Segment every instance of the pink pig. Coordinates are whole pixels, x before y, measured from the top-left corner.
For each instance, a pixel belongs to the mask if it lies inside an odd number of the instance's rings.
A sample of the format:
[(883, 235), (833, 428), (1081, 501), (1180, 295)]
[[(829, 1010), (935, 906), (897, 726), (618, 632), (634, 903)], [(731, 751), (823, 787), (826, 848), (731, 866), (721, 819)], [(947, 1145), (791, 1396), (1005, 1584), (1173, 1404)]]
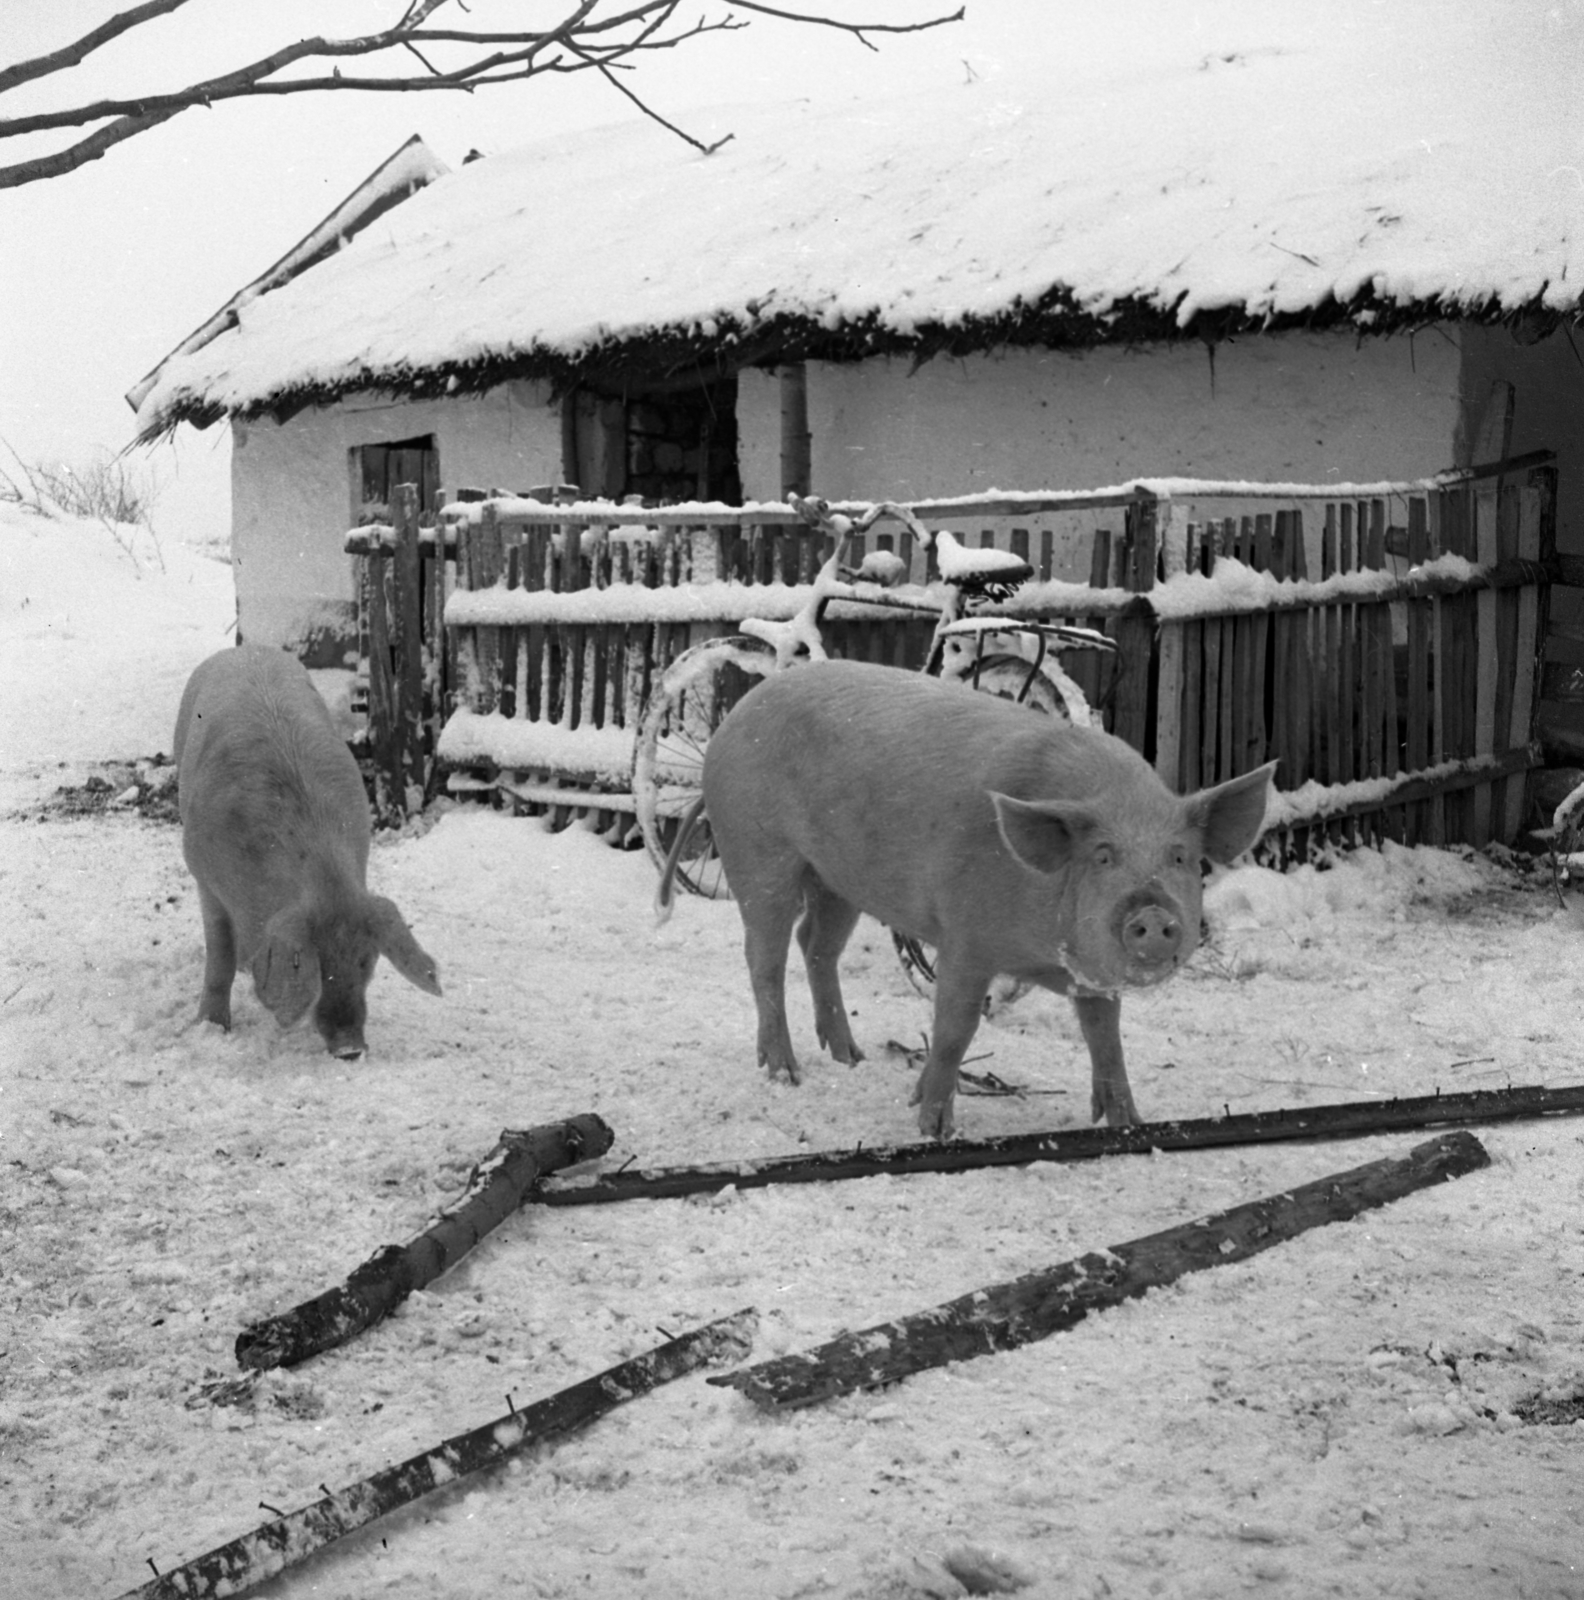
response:
[(206, 964), (198, 1017), (230, 1029), (230, 990), (239, 963), (251, 969), (260, 1001), (287, 1028), (313, 1007), (315, 1024), (331, 1054), (350, 1060), (364, 1053), (365, 992), (380, 953), (425, 993), (441, 994), (435, 963), (417, 944), (394, 904), (364, 887), (370, 842), (369, 808), (358, 768), (304, 667), (280, 649), (248, 645), (215, 654), (194, 670), (182, 697), (174, 738), (185, 859), (197, 882), (205, 932)]
[(1115, 1126), (1139, 1120), (1125, 1071), (1119, 1026), (1121, 990), (1166, 980), (1194, 952), (1201, 922), (1201, 861), (1228, 862), (1256, 843), (1275, 764), (1187, 797), (1176, 797), (1133, 749), (1117, 738), (963, 687), (877, 665), (831, 661), (771, 675), (736, 706), (707, 744), (703, 777), (704, 809), (744, 923), (746, 955), (758, 1013), (758, 1057), (771, 1074), (800, 1080), (784, 1007), (785, 964), (794, 921), (805, 961), (819, 1040), (843, 1063), (860, 1061), (839, 985), (836, 962), (862, 912), (936, 947), (937, 981), (929, 1055), (912, 1098), (925, 1136), (949, 1136), (959, 1069), (992, 978), (1004, 973), (1071, 996), (1092, 1061), (1092, 1115)]

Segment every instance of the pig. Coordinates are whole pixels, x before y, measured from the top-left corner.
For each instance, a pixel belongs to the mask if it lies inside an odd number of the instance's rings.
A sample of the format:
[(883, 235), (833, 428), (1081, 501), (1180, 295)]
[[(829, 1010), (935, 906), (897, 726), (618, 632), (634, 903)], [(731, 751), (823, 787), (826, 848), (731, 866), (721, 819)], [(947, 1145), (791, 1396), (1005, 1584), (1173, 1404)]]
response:
[(174, 739), (184, 858), (197, 883), (207, 949), (199, 1019), (231, 1028), (231, 987), (239, 963), (251, 971), (260, 1000), (282, 1027), (291, 1027), (309, 1011), (328, 1051), (340, 1059), (357, 1059), (365, 1049), (366, 990), (380, 953), (409, 981), (430, 995), (442, 993), (434, 960), (418, 945), (394, 903), (365, 889), (371, 827), (368, 803), (356, 763), (303, 665), (280, 649), (247, 644), (212, 655), (194, 670), (181, 699)]
[(771, 1075), (801, 1080), (784, 1009), (785, 964), (794, 923), (806, 966), (819, 1040), (839, 1062), (860, 1061), (837, 976), (837, 961), (862, 912), (935, 947), (937, 976), (928, 1057), (911, 1099), (925, 1137), (951, 1136), (958, 1073), (992, 979), (1002, 973), (1070, 996), (1090, 1055), (1093, 1118), (1117, 1126), (1139, 1120), (1124, 1064), (1119, 1024), (1121, 991), (1163, 982), (1191, 956), (1200, 934), (1203, 859), (1228, 864), (1260, 835), (1275, 764), (1183, 798), (1173, 794), (1137, 752), (1113, 736), (962, 686), (887, 667), (834, 660), (770, 675), (731, 711), (705, 747), (701, 802), (744, 925), (747, 963), (758, 1015), (758, 1059)]

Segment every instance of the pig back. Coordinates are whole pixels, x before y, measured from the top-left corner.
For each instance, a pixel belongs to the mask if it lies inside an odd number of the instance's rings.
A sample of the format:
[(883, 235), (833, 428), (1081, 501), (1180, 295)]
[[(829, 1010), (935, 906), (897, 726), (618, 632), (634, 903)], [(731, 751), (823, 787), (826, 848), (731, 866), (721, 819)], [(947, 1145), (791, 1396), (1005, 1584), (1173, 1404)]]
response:
[(999, 834), (991, 791), (1028, 799), (1086, 799), (1133, 790), (1175, 824), (1179, 805), (1144, 761), (1120, 740), (958, 685), (869, 664), (828, 662), (770, 676), (736, 707), (706, 746), (704, 799), (729, 877), (753, 874), (753, 858), (793, 850), (836, 892), (899, 929), (938, 943), (945, 924), (972, 905), (1001, 906), (1028, 891), (1028, 875), (1012, 859)]
[(219, 898), (236, 922), (241, 945), (281, 907), (304, 900), (331, 902), (364, 884), (370, 832), (367, 800), (357, 766), (304, 667), (280, 649), (246, 645), (211, 656), (194, 671), (182, 698), (173, 745), (185, 855), (196, 879)]

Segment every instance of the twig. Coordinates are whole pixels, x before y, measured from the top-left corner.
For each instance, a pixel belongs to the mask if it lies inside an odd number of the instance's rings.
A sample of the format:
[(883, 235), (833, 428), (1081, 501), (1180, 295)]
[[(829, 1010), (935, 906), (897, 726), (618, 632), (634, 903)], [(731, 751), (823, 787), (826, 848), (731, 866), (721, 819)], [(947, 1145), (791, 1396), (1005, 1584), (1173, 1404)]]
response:
[(736, 134), (729, 132), (712, 143), (707, 144), (668, 121), (622, 83), (609, 66), (602, 63), (595, 63), (596, 69), (607, 81), (648, 117), (707, 156), (712, 154), (734, 138)]
[(921, 31), (962, 20), (966, 10), (963, 6), (951, 14), (915, 23), (854, 23), (818, 15), (791, 11), (764, 4), (761, 0), (733, 0), (738, 8), (798, 23), (824, 25), (852, 33), (870, 50), (878, 49), (864, 36), (870, 33), (884, 33), (897, 34)]

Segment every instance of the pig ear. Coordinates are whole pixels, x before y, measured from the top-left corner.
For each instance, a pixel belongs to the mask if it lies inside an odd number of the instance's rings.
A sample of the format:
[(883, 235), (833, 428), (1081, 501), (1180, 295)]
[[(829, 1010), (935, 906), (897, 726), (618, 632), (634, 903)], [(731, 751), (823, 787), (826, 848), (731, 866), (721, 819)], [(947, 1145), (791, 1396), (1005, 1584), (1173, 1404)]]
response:
[(1095, 827), (1096, 818), (1087, 807), (1060, 801), (1023, 801), (992, 791), (990, 795), (1003, 841), (1015, 858), (1036, 872), (1053, 875), (1067, 867), (1080, 840)]
[(395, 904), (387, 898), (373, 895), (371, 902), (374, 931), (379, 950), (403, 977), (423, 991), (437, 996), (442, 993), (436, 963), (417, 943)]
[(1274, 761), (1249, 773), (1188, 797), (1186, 801), (1190, 822), (1202, 831), (1204, 853), (1213, 863), (1228, 864), (1255, 844), (1263, 831), (1267, 802), (1277, 765)]
[(251, 965), (256, 989), (261, 1001), (284, 1029), (297, 1023), (318, 998), (321, 986), (319, 958), (309, 939), (306, 920), (296, 913), (280, 913), (266, 925), (264, 940)]

